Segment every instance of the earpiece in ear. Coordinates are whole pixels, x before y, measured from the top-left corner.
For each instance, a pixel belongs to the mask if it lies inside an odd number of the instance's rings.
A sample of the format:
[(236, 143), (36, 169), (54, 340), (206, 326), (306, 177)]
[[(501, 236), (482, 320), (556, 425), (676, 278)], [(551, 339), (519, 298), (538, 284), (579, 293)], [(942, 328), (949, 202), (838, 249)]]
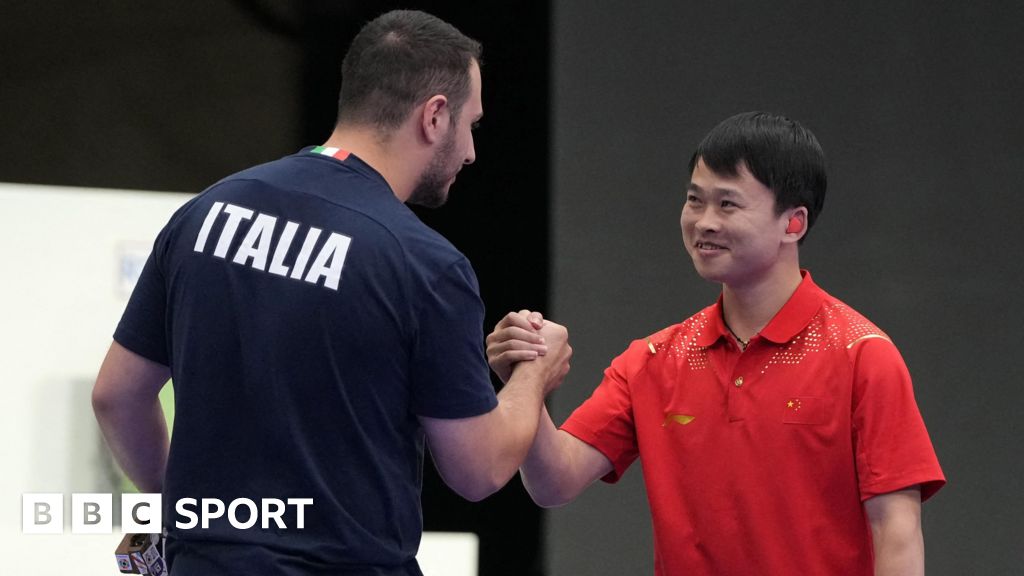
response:
[(786, 233), (799, 233), (802, 229), (802, 223), (798, 218), (794, 216), (789, 221), (786, 229)]

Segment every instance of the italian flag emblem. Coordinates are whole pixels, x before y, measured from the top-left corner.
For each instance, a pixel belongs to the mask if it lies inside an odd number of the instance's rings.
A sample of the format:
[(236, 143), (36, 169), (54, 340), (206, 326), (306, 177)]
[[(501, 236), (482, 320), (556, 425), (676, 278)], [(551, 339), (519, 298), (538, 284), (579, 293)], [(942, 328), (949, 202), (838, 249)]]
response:
[(347, 151), (339, 148), (333, 147), (318, 146), (309, 151), (312, 153), (333, 157), (341, 161), (344, 161), (351, 154)]

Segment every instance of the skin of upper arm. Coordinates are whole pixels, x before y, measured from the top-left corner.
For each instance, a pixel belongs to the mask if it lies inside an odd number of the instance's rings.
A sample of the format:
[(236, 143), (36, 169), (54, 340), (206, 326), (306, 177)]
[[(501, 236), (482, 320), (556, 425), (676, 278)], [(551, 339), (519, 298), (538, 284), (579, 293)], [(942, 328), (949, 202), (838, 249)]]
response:
[(432, 458), (441, 477), (448, 486), (467, 499), (475, 501), (491, 493), (471, 480), (487, 473), (486, 468), (493, 465), (485, 457), (492, 452), (488, 448), (491, 443), (498, 442), (492, 433), (497, 409), (485, 414), (466, 418), (447, 419), (418, 416), (419, 420), (424, 429)]
[(472, 451), (475, 446), (488, 434), (488, 414), (464, 418), (456, 418), (450, 419), (419, 416), (418, 418), (425, 431), (430, 448), (435, 457), (441, 457), (449, 459)]
[(865, 501), (863, 505), (871, 527), (875, 558), (875, 572), (880, 576), (898, 575), (903, 576), (924, 576), (924, 546), (921, 528), (921, 510), (920, 491), (918, 485), (909, 488), (875, 496)]
[(161, 389), (170, 378), (170, 371), (168, 367), (148, 359), (131, 351), (115, 341), (111, 345), (99, 371), (92, 395), (94, 405), (98, 407), (108, 406), (122, 402), (156, 397)]
[(143, 492), (161, 492), (168, 454), (168, 431), (158, 399), (159, 390), (169, 381), (170, 368), (139, 355), (114, 342), (111, 346), (103, 362), (92, 393), (92, 404), (97, 421), (115, 458), (127, 475)]
[(868, 499), (863, 504), (867, 517), (873, 528), (888, 525), (903, 530), (919, 529), (920, 525), (921, 508), (920, 491), (919, 487), (915, 486), (906, 489), (879, 495)]

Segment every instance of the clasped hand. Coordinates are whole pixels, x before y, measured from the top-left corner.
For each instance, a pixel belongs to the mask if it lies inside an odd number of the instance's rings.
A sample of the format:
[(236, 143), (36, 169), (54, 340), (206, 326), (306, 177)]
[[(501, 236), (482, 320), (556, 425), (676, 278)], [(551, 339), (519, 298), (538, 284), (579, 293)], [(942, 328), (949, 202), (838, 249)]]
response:
[(542, 371), (541, 376), (545, 383), (545, 394), (549, 393), (560, 385), (570, 368), (569, 363), (572, 353), (572, 349), (568, 342), (568, 332), (565, 327), (549, 320), (545, 320), (541, 313), (524, 309), (517, 312), (511, 312), (502, 319), (486, 339), (488, 363), (502, 381), (507, 383), (515, 371), (521, 369)]

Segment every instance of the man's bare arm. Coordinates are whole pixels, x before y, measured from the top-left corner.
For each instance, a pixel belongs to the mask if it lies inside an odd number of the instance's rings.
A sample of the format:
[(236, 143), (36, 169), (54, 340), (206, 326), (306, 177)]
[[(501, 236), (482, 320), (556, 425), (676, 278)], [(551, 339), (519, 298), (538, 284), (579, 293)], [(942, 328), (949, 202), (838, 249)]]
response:
[(468, 500), (477, 501), (495, 492), (508, 482), (525, 459), (536, 434), (545, 396), (562, 382), (569, 369), (569, 361), (572, 351), (568, 343), (568, 333), (563, 327), (547, 321), (541, 332), (547, 343), (547, 353), (534, 362), (525, 363), (511, 371), (506, 384), (498, 396), (498, 406), (489, 413), (470, 418), (448, 419), (420, 417), (435, 464), (443, 480), (454, 490)]
[(114, 342), (105, 357), (92, 393), (93, 408), (103, 434), (116, 460), (130, 479), (143, 492), (161, 492), (169, 448), (167, 425), (158, 398), (159, 391), (171, 377), (168, 367), (145, 358)]

